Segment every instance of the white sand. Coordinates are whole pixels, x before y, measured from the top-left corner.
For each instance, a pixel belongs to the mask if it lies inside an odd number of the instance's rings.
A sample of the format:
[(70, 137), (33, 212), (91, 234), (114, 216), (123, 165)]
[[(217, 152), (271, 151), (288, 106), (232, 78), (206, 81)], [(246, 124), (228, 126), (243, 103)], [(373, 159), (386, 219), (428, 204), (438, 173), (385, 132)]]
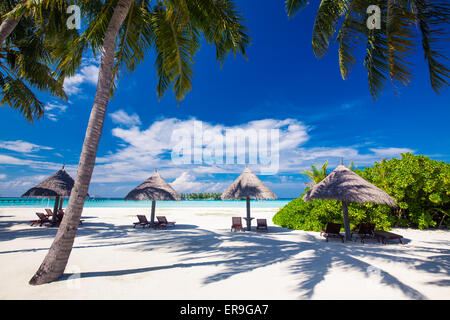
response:
[(132, 223), (136, 221), (136, 214), (143, 213), (149, 216), (149, 210), (120, 208), (86, 208), (83, 214), (84, 224), (80, 227), (63, 280), (42, 286), (29, 286), (28, 282), (44, 258), (56, 232), (55, 228), (29, 226), (28, 221), (36, 219), (35, 212), (43, 209), (17, 208), (0, 208), (0, 299), (450, 299), (450, 231), (398, 229), (392, 231), (404, 235), (405, 245), (394, 242), (383, 245), (371, 240), (364, 244), (357, 242), (342, 243), (334, 239), (327, 243), (315, 232), (293, 231), (274, 226), (271, 220), (277, 209), (252, 209), (252, 216), (268, 219), (269, 233), (243, 232), (230, 232), (231, 216), (245, 216), (245, 208), (203, 208), (157, 209), (157, 215), (166, 215), (169, 221), (176, 221), (176, 227), (168, 230), (132, 229)]

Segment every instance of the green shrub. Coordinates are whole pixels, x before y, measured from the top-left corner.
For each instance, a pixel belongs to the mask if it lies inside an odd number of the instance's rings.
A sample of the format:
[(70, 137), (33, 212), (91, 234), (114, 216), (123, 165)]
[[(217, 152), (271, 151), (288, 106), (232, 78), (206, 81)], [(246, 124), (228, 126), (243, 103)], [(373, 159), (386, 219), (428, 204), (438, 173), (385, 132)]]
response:
[[(291, 201), (277, 212), (273, 218), (273, 222), (277, 225), (292, 229), (310, 231), (319, 231), (324, 228), (327, 222), (343, 223), (342, 203), (334, 200), (315, 200), (308, 203), (302, 200), (302, 197)], [(393, 218), (389, 216), (390, 208), (371, 204), (367, 205), (349, 204), (349, 216), (352, 228), (356, 225), (363, 222), (371, 222), (376, 223), (378, 229), (389, 230)]]
[[(375, 223), (378, 229), (389, 230), (391, 226), (412, 227), (421, 229), (443, 225), (450, 214), (450, 164), (445, 162), (432, 160), (424, 156), (408, 153), (402, 155), (401, 159), (384, 160), (379, 163), (375, 163), (373, 167), (367, 167), (362, 170), (357, 169), (353, 171), (385, 191), (397, 201), (399, 208), (395, 209), (383, 205), (369, 204), (362, 205), (353, 203), (349, 204), (349, 215), (351, 227), (363, 222), (370, 222)], [(302, 200), (303, 195), (299, 198), (291, 201), (285, 207), (281, 208), (273, 218), (274, 223), (283, 227), (309, 231), (320, 231), (327, 222), (343, 223), (342, 206), (340, 202), (332, 200), (317, 200), (307, 203)]]

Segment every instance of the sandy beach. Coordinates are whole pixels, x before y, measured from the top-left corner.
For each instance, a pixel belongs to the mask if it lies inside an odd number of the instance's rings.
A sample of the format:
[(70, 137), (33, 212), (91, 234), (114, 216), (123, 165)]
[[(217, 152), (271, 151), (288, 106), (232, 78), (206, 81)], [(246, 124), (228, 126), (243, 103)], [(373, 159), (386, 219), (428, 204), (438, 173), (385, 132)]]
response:
[(134, 208), (85, 208), (83, 214), (84, 223), (80, 227), (64, 277), (60, 281), (36, 287), (28, 285), (29, 280), (40, 265), (56, 233), (55, 228), (29, 226), (29, 221), (37, 218), (35, 213), (44, 209), (22, 208), (0, 208), (0, 299), (379, 299), (450, 299), (450, 231), (430, 230), (393, 229), (404, 237), (404, 246), (395, 241), (383, 245), (369, 239), (364, 245), (358, 241), (342, 243), (335, 239), (327, 243), (317, 232), (294, 231), (273, 225), (272, 218), (278, 209), (252, 208), (252, 217), (268, 219), (269, 233), (243, 232), (230, 232), (231, 216), (246, 216), (244, 208), (157, 208), (156, 215), (164, 215), (171, 221), (176, 221), (176, 227), (165, 230), (155, 230), (138, 227), (133, 230), (132, 223), (137, 221), (136, 214), (149, 214), (149, 210)]

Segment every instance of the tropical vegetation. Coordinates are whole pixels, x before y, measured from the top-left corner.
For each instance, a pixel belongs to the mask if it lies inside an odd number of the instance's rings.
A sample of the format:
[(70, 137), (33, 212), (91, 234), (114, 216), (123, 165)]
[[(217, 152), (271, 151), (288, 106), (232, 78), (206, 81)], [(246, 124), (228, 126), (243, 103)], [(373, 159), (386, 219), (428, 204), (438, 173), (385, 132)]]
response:
[(155, 66), (158, 79), (157, 93), (160, 98), (171, 86), (177, 100), (181, 101), (192, 88), (193, 67), (195, 54), (199, 49), (202, 35), (206, 42), (215, 46), (217, 59), (222, 64), (229, 53), (245, 55), (250, 40), (241, 15), (232, 0), (162, 0), (155, 3), (149, 0), (81, 0), (71, 1), (79, 5), (86, 23), (83, 33), (73, 41), (69, 42), (64, 50), (65, 58), (58, 65), (58, 69), (72, 74), (80, 64), (82, 58), (88, 49), (95, 55), (101, 55), (101, 59), (96, 93), (82, 149), (76, 178), (65, 214), (51, 247), (40, 267), (30, 281), (32, 285), (44, 284), (58, 279), (63, 273), (68, 261), (76, 234), (95, 163), (96, 155), (102, 132), (108, 103), (116, 87), (120, 74), (134, 71), (153, 48), (156, 56)]
[(67, 74), (61, 70), (56, 70), (55, 65), (59, 63), (64, 56), (57, 47), (63, 47), (65, 43), (77, 35), (77, 30), (68, 30), (65, 25), (63, 6), (50, 5), (51, 1), (23, 1), (11, 0), (1, 2), (0, 7), (0, 58), (0, 105), (4, 105), (17, 110), (30, 122), (42, 118), (45, 112), (45, 105), (39, 98), (36, 91), (47, 92), (56, 97), (67, 100), (63, 87), (64, 79)]
[[(356, 167), (353, 171), (385, 191), (395, 199), (400, 208), (394, 209), (386, 206), (373, 204), (361, 204), (349, 203), (349, 218), (352, 226), (365, 222), (376, 223), (377, 228), (387, 230), (393, 227), (409, 227), (422, 229), (429, 228), (440, 228), (449, 226), (450, 204), (450, 163), (432, 160), (424, 155), (402, 154), (401, 159), (383, 160), (361, 170)], [(302, 200), (303, 193), (299, 198), (295, 199), (279, 210), (273, 219), (274, 223), (287, 228), (311, 231), (320, 231), (327, 222), (343, 222), (341, 202), (331, 200), (315, 200), (308, 203)]]
[(180, 194), (182, 200), (221, 200), (220, 196), (221, 198), (222, 193), (211, 193), (206, 192), (202, 193), (184, 193)]

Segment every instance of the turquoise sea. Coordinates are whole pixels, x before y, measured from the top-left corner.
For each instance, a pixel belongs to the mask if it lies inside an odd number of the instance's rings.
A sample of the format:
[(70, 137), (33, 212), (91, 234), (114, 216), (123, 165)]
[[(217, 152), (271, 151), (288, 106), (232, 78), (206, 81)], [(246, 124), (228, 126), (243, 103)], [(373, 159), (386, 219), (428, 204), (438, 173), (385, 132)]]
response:
[[(184, 200), (180, 201), (157, 201), (157, 208), (167, 208), (180, 207), (184, 208), (193, 207), (245, 207), (247, 201), (243, 200), (228, 200), (224, 201), (218, 200)], [(143, 200), (139, 201), (125, 200), (117, 198), (88, 198), (85, 203), (85, 207), (125, 207), (130, 208), (151, 207), (151, 201)], [(54, 203), (54, 199), (50, 198), (0, 198), (0, 207), (18, 207), (53, 208)], [(251, 208), (281, 208), (293, 199), (279, 199), (277, 200), (251, 200)], [(64, 199), (63, 207), (67, 206), (68, 199)]]

